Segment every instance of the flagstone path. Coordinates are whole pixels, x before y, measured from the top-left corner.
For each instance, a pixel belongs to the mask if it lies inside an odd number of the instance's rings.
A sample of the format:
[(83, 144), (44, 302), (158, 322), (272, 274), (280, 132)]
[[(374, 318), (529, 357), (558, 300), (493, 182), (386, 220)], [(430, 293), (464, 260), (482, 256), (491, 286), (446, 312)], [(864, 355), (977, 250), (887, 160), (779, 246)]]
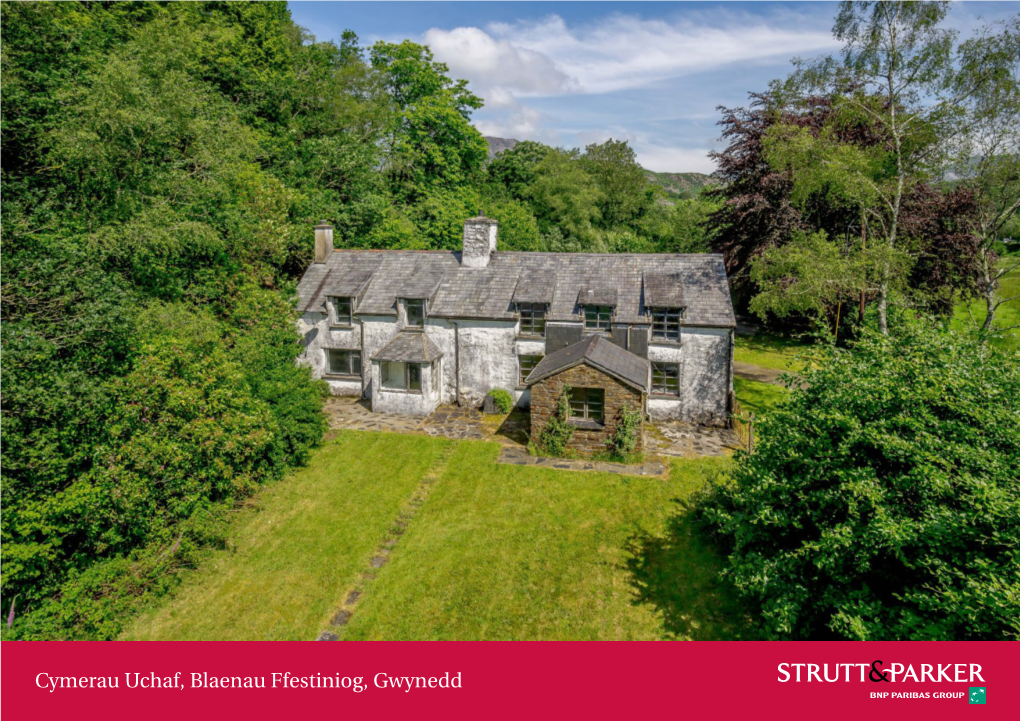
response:
[(372, 412), (367, 400), (347, 397), (333, 397), (327, 402), (326, 409), (331, 429), (423, 434), (460, 440), (492, 440), (502, 445), (499, 462), (517, 465), (534, 465), (567, 470), (600, 471), (633, 475), (663, 475), (668, 469), (663, 457), (695, 457), (724, 455), (740, 447), (737, 434), (729, 429), (703, 427), (679, 422), (645, 423), (645, 453), (647, 460), (641, 464), (624, 464), (582, 459), (560, 459), (531, 456), (527, 450), (529, 421), (526, 412), (516, 411), (507, 416), (483, 414), (475, 408), (451, 406), (442, 406), (427, 418)]

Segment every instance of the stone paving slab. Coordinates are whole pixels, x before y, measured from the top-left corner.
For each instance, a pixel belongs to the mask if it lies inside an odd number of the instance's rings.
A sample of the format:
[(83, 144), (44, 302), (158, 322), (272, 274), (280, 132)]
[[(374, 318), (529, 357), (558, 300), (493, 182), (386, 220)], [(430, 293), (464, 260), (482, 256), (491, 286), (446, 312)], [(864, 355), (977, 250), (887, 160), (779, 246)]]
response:
[(515, 465), (541, 466), (560, 470), (608, 472), (623, 475), (652, 476), (664, 476), (668, 470), (666, 464), (657, 460), (649, 460), (639, 464), (627, 464), (581, 459), (569, 459), (534, 456), (530, 455), (526, 448), (517, 448), (505, 446), (501, 451), (498, 459), (499, 463)]
[(656, 424), (646, 424), (644, 440), (646, 452), (655, 455), (686, 458), (722, 456), (742, 448), (738, 435), (733, 429), (704, 427), (682, 422), (664, 422)]
[(644, 436), (645, 452), (649, 459), (640, 471), (640, 466), (571, 459), (544, 459), (527, 454), (529, 420), (526, 412), (516, 411), (507, 416), (486, 415), (474, 408), (441, 405), (431, 416), (424, 418), (394, 414), (373, 413), (367, 400), (346, 397), (331, 397), (325, 407), (331, 429), (337, 429), (422, 434), (459, 440), (491, 440), (503, 445), (499, 462), (526, 465), (564, 464), (563, 470), (599, 470), (637, 475), (660, 475), (665, 472), (665, 465), (656, 456), (688, 458), (725, 455), (741, 447), (736, 433), (730, 429), (710, 428), (678, 422), (646, 423)]

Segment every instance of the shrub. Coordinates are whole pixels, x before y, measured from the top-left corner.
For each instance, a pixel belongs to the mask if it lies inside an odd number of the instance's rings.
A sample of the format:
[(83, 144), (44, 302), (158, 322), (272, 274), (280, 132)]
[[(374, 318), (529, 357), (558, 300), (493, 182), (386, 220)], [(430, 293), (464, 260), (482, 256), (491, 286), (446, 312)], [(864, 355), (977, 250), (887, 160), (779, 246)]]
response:
[(540, 434), (537, 450), (546, 455), (557, 457), (569, 455), (568, 445), (574, 430), (568, 421), (570, 412), (569, 400), (571, 390), (570, 386), (564, 386), (563, 391), (557, 402), (557, 408)]
[(641, 412), (622, 407), (618, 424), (615, 433), (607, 442), (610, 451), (613, 455), (625, 458), (632, 454), (636, 446), (641, 427)]
[(505, 414), (510, 413), (514, 405), (513, 397), (506, 390), (500, 389), (494, 389), (489, 391), (488, 396), (492, 398), (495, 407), (499, 413)]
[(851, 639), (1020, 639), (1020, 413), (1020, 353), (996, 351), (967, 336), (915, 321), (888, 338), (867, 331), (851, 350), (827, 349), (786, 403), (762, 418), (754, 455), (738, 454), (732, 479), (699, 502), (699, 515), (729, 547), (731, 564), (726, 574), (757, 608), (765, 635), (775, 638), (841, 637)]

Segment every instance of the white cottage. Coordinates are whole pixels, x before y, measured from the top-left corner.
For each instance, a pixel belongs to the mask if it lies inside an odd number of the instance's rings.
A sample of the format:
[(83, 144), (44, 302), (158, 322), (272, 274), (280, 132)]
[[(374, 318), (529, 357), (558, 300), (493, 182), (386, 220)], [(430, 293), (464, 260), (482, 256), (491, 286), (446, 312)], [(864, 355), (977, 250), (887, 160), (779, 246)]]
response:
[(331, 227), (324, 222), (315, 228), (315, 257), (297, 287), (305, 349), (300, 359), (329, 384), (333, 394), (367, 397), (374, 411), (426, 415), (445, 403), (479, 405), (491, 389), (509, 390), (520, 406), (529, 405), (528, 377), (544, 356), (600, 335), (646, 366), (645, 406), (647, 417), (718, 425), (726, 422), (731, 408), (734, 317), (722, 256), (713, 254), (595, 254), (498, 251), (496, 220), (480, 217), (465, 221), (462, 251), (334, 250)]

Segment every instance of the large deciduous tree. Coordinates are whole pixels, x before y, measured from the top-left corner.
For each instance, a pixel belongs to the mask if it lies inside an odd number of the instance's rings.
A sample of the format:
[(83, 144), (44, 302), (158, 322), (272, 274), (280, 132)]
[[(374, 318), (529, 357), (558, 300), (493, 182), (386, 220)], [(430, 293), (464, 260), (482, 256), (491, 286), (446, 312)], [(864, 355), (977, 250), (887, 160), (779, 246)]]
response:
[(1020, 213), (1020, 68), (1020, 18), (1013, 18), (996, 35), (988, 31), (964, 43), (961, 49), (961, 61), (964, 66), (974, 65), (995, 70), (989, 80), (968, 98), (965, 131), (957, 146), (957, 161), (952, 168), (961, 186), (972, 194), (976, 207), (974, 229), (979, 245), (978, 261), (975, 268), (975, 278), (986, 307), (982, 330), (986, 332), (1011, 330), (1016, 327), (995, 329), (996, 313), (1004, 303), (1020, 300), (1020, 296), (1002, 297), (999, 292), (1002, 277), (1020, 266), (1018, 261), (1000, 261), (997, 246)]
[(948, 8), (946, 2), (843, 2), (833, 32), (844, 45), (839, 55), (802, 63), (785, 88), (795, 93), (823, 93), (837, 99), (842, 116), (866, 119), (878, 132), (881, 144), (867, 145), (841, 142), (832, 131), (815, 136), (800, 129), (773, 128), (772, 146), (767, 153), (772, 163), (792, 170), (796, 193), (829, 186), (861, 207), (867, 220), (867, 242), (887, 247), (886, 260), (876, 270), (876, 289), (879, 330), (887, 333), (889, 299), (899, 279), (894, 275), (897, 254), (908, 252), (909, 238), (904, 231), (902, 214), (906, 197), (921, 183), (943, 176), (949, 147), (962, 130), (963, 103), (989, 80), (990, 69), (977, 63), (955, 64), (956, 32), (940, 27)]
[(479, 176), (488, 151), (484, 138), (470, 123), (471, 112), (482, 106), (482, 100), (467, 89), (467, 81), (450, 79), (447, 65), (436, 61), (427, 47), (406, 40), (400, 43), (378, 42), (371, 47), (371, 65), (384, 74), (386, 87), (396, 108), (396, 115), (389, 134), (389, 151), (385, 168), (393, 192), (401, 199), (415, 201), (436, 189), (451, 189), (465, 185)]

